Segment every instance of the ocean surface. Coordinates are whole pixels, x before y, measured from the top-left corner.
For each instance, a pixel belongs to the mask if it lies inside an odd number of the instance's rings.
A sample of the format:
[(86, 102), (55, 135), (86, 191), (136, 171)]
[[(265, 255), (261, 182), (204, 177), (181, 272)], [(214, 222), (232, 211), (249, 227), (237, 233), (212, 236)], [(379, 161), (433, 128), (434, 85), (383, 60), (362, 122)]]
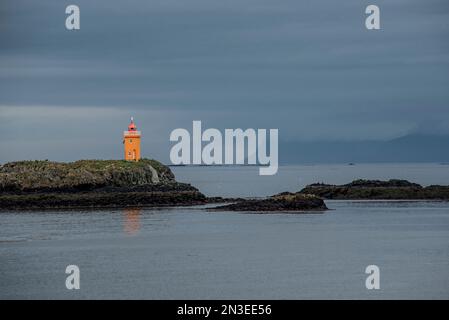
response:
[[(103, 299), (107, 298), (130, 299), (404, 299), (449, 299), (449, 202), (409, 201), (325, 201), (330, 210), (322, 214), (255, 214), (228, 212), (208, 212), (202, 207), (159, 209), (140, 208), (103, 210), (0, 212), (0, 299)], [(259, 176), (257, 167), (172, 167), (178, 181), (189, 182), (209, 196), (264, 196), (284, 191), (295, 191), (312, 182), (345, 183), (357, 178), (389, 179), (400, 178), (423, 184), (449, 184), (449, 166), (437, 164), (367, 164), (350, 166), (346, 165), (281, 166), (277, 175), (270, 177)], [(380, 290), (366, 290), (365, 267), (376, 264), (380, 269)], [(67, 265), (77, 265), (80, 270), (80, 290), (68, 290), (65, 285)]]

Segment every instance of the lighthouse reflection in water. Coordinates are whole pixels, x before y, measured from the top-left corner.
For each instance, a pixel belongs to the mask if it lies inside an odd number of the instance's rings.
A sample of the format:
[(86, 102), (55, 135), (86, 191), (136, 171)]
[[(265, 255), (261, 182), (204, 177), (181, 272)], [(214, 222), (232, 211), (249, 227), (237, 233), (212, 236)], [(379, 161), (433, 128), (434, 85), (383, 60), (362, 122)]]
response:
[(123, 217), (124, 225), (123, 223), (124, 232), (128, 235), (135, 235), (139, 232), (140, 228), (140, 223), (141, 211), (143, 211), (139, 208), (127, 208), (123, 210)]

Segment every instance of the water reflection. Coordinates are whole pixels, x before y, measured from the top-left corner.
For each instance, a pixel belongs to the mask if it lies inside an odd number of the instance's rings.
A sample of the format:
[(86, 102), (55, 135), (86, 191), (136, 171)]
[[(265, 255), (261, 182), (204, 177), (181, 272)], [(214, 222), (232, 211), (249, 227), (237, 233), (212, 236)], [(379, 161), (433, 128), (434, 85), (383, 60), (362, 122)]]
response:
[(138, 233), (140, 229), (140, 221), (141, 211), (143, 211), (139, 208), (127, 208), (123, 210), (124, 220), (124, 232), (129, 235), (134, 235)]

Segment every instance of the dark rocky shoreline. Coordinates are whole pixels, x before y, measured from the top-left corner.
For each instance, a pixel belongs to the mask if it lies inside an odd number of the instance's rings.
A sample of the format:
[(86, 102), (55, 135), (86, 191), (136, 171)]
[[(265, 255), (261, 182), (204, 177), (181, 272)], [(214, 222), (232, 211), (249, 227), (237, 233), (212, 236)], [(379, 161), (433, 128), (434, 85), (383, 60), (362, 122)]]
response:
[(35, 209), (58, 208), (111, 208), (149, 206), (154, 207), (177, 206), (186, 206), (206, 204), (206, 197), (198, 191), (183, 191), (169, 192), (165, 191), (163, 192), (92, 192), (70, 193), (36, 193), (24, 195), (0, 195), (0, 209)]
[(297, 193), (286, 192), (260, 199), (207, 197), (194, 187), (189, 184), (177, 182), (170, 168), (155, 160), (143, 159), (137, 162), (117, 160), (82, 160), (70, 163), (62, 163), (46, 161), (24, 161), (8, 163), (0, 167), (0, 210), (68, 208), (101, 208), (189, 206), (211, 204), (218, 205), (206, 210), (213, 211), (276, 212), (323, 212), (328, 209), (322, 199), (353, 200), (449, 200), (449, 186), (430, 186), (426, 187), (403, 180), (380, 181), (376, 180), (358, 180), (342, 185), (332, 185), (320, 183), (310, 184)]
[(71, 163), (59, 163), (47, 161), (25, 161), (8, 163), (0, 167), (0, 209), (37, 209), (60, 208), (99, 208), (114, 207), (147, 206), (161, 207), (166, 206), (186, 206), (204, 204), (208, 201), (205, 196), (194, 187), (188, 184), (177, 182), (169, 168), (154, 160), (143, 159), (137, 162), (131, 162), (116, 160), (83, 160)]
[(274, 212), (322, 211), (327, 209), (323, 201), (318, 197), (311, 195), (285, 193), (262, 199), (251, 199), (212, 197), (208, 198), (197, 189), (189, 184), (177, 182), (170, 168), (154, 160), (143, 159), (137, 162), (133, 162), (118, 160), (82, 160), (70, 163), (62, 163), (46, 161), (24, 161), (8, 163), (0, 167), (0, 210), (55, 209), (96, 208), (149, 207), (187, 206), (210, 204), (228, 204), (211, 209), (214, 210)]
[(328, 209), (322, 199), (316, 196), (306, 194), (285, 192), (267, 198), (259, 199), (241, 199), (234, 203), (207, 209), (210, 211), (231, 211), (254, 212), (260, 213), (267, 212), (280, 212), (301, 213), (308, 212), (321, 213)]
[(373, 180), (365, 180), (359, 179), (347, 184), (339, 185), (332, 185), (320, 183), (311, 184), (302, 189), (299, 193), (312, 194), (325, 199), (346, 200), (434, 200), (449, 201), (449, 186), (433, 185), (425, 187), (405, 180), (392, 179), (387, 181)]

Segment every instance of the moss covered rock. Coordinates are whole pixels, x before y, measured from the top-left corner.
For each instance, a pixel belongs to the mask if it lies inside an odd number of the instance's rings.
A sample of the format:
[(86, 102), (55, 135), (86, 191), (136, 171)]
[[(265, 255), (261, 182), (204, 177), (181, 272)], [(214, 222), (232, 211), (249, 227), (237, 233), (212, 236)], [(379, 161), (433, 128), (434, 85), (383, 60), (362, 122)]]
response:
[(121, 160), (84, 160), (68, 163), (44, 161), (24, 161), (8, 163), (0, 166), (0, 209), (83, 207), (109, 207), (144, 206), (173, 206), (202, 204), (206, 202), (206, 197), (191, 185), (177, 182), (170, 168), (155, 160), (143, 159), (137, 162), (132, 162)]
[(165, 183), (175, 181), (174, 175), (168, 167), (155, 160), (144, 159), (134, 162), (119, 160), (81, 160), (74, 162), (67, 163), (46, 161), (29, 161), (11, 162), (0, 166), (0, 192), (10, 192), (53, 191), (88, 190), (109, 186), (118, 187), (126, 187), (149, 184)]

